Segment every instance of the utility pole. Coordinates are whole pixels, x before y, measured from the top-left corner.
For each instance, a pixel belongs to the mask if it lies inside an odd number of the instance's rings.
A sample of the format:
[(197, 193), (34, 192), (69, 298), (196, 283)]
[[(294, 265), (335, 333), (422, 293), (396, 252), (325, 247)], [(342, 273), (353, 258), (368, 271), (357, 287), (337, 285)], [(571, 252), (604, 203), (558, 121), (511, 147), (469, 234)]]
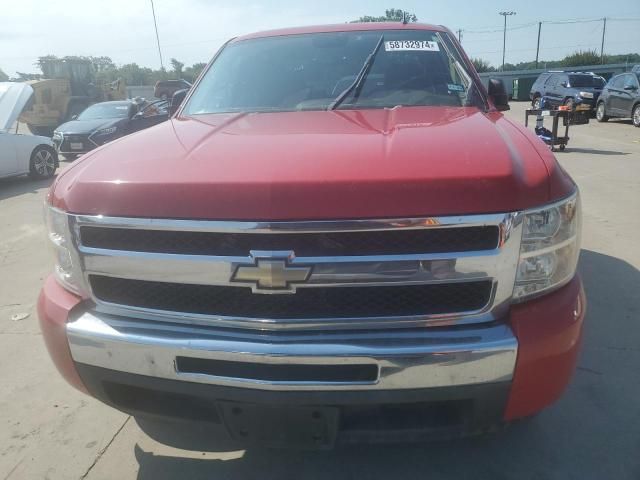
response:
[(156, 18), (153, 0), (150, 0), (151, 2), (152, 11), (154, 23), (155, 31), (157, 42), (158, 51), (160, 60), (161, 68), (164, 71), (163, 59), (162, 56), (160, 44), (158, 31)]
[(457, 31), (458, 35), (458, 39), (459, 43), (461, 43), (462, 33), (462, 29), (460, 29)]
[(606, 24), (607, 19), (605, 16), (603, 19), (603, 30), (602, 34), (601, 51), (601, 64), (604, 64), (604, 44), (605, 40)]
[(542, 22), (539, 22), (538, 27), (537, 45), (536, 54), (535, 66), (536, 70), (538, 68), (539, 54), (540, 41), (541, 33), (541, 28)]
[(501, 71), (504, 71), (505, 58), (506, 46), (506, 32), (507, 20), (507, 16), (516, 15), (516, 12), (512, 11), (503, 11), (498, 13), (504, 17), (504, 24), (503, 45), (503, 50), (502, 67)]

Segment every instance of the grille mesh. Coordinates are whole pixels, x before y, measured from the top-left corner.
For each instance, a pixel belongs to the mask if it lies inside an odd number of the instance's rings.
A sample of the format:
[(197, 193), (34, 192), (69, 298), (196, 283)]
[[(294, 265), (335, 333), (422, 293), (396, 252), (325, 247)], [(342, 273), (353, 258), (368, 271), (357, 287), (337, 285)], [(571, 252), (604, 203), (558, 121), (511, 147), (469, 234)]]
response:
[(314, 288), (299, 288), (295, 294), (279, 294), (275, 295), (255, 294), (247, 287), (214, 286), (181, 284), (135, 280), (92, 275), (90, 279), (94, 295), (102, 301), (123, 305), (167, 311), (237, 317), (272, 319), (377, 317), (426, 315), (469, 311), (481, 309), (489, 302), (492, 285), (491, 281), (485, 281), (445, 284), (386, 286)]
[(59, 148), (63, 151), (72, 151), (70, 144), (73, 143), (82, 143), (84, 148), (85, 148), (94, 144), (89, 140), (88, 135), (82, 134), (68, 134), (63, 137), (62, 143)]
[(247, 256), (251, 250), (275, 250), (294, 251), (297, 256), (328, 256), (413, 254), (472, 251), (494, 249), (498, 243), (498, 227), (491, 226), (353, 232), (299, 233), (281, 233), (277, 234), (161, 231), (84, 226), (80, 228), (82, 245), (89, 247), (128, 251), (179, 254), (234, 256)]

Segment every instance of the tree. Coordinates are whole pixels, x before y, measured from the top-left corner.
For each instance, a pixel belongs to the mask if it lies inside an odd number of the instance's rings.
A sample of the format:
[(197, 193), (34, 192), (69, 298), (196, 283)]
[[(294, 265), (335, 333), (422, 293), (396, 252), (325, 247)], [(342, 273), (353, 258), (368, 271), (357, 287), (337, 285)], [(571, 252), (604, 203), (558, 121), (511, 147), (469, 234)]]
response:
[(115, 65), (110, 57), (106, 56), (95, 57), (91, 56), (92, 57), (88, 57), (91, 61), (96, 71), (97, 72), (101, 72), (106, 70), (115, 69), (117, 65)]
[(471, 58), (471, 60), (475, 68), (478, 73), (489, 72), (495, 72), (496, 70), (489, 62), (483, 59), (477, 58)]
[(384, 16), (363, 16), (356, 20), (350, 23), (369, 22), (402, 22), (405, 15), (408, 22), (417, 22), (418, 20), (417, 16), (413, 13), (405, 12), (401, 9), (390, 8), (386, 10)]
[(607, 63), (619, 63), (636, 64), (640, 64), (640, 54), (636, 53), (628, 53), (630, 54), (609, 55), (605, 55), (605, 59)]
[(53, 55), (49, 54), (51, 55), (40, 56), (35, 64), (37, 66), (38, 66), (42, 73), (46, 76), (48, 72), (47, 72), (49, 65), (53, 62), (60, 60), (56, 55)]
[(171, 58), (170, 61), (173, 70), (179, 79), (180, 78), (181, 78), (183, 71), (184, 63), (183, 63), (179, 61), (175, 58)]
[(563, 66), (581, 66), (599, 64), (601, 61), (600, 55), (594, 50), (579, 50), (567, 56), (563, 60)]
[(189, 67), (184, 70), (182, 78), (192, 83), (195, 81), (207, 64), (205, 63), (197, 63)]
[(0, 70), (0, 81), (8, 81), (9, 79), (8, 75), (1, 69)]
[(149, 68), (145, 67), (141, 67), (135, 63), (129, 63), (117, 69), (118, 75), (124, 80), (125, 84), (130, 86), (135, 85), (148, 85), (152, 83), (152, 76), (154, 72)]

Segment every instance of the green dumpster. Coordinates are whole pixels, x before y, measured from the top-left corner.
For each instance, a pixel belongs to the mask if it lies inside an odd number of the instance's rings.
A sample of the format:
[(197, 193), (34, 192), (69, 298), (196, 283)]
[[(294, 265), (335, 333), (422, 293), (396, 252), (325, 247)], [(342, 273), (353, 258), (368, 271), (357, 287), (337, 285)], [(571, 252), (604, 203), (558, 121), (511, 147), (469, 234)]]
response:
[(524, 101), (529, 100), (530, 91), (536, 79), (535, 77), (522, 77), (513, 79), (513, 92), (512, 96), (513, 100), (522, 100)]

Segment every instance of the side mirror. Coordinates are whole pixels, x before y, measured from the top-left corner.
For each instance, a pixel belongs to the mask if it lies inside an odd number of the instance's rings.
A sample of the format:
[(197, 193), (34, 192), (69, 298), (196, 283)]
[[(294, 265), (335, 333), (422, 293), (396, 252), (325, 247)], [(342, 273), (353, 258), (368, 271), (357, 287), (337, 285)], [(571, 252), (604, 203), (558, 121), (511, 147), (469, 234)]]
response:
[(567, 82), (564, 81), (559, 84), (563, 87), (567, 87), (568, 83), (567, 85)]
[(628, 91), (637, 90), (637, 88), (639, 88), (633, 85), (626, 85), (622, 88), (625, 90), (630, 90)]
[(489, 98), (492, 102), (498, 111), (505, 111), (510, 109), (508, 102), (508, 95), (506, 89), (502, 80), (500, 79), (490, 78), (488, 85), (488, 92)]
[(189, 89), (183, 89), (177, 91), (172, 95), (169, 106), (169, 115), (172, 116), (174, 115), (184, 100)]
[(142, 111), (140, 111), (136, 113), (132, 116), (132, 119), (139, 119), (144, 117), (144, 115)]

